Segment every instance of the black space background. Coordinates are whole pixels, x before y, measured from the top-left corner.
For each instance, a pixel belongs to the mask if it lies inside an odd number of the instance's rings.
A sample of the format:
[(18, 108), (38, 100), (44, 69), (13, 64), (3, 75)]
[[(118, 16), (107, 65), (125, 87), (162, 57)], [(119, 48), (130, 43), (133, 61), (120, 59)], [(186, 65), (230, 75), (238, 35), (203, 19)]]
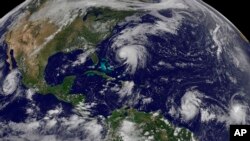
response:
[[(250, 4), (249, 0), (241, 0), (237, 1), (233, 0), (202, 0), (207, 3), (223, 14), (226, 17), (248, 38), (250, 41)], [(1, 0), (0, 5), (0, 17), (4, 16), (4, 15), (12, 9), (19, 4), (25, 0)]]

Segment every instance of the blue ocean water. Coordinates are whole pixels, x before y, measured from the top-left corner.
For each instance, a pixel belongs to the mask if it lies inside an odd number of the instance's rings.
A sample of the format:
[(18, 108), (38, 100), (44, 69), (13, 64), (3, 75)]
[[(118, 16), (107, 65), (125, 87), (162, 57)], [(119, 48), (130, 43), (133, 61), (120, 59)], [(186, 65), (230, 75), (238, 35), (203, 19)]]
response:
[[(114, 41), (114, 38), (121, 33), (124, 29), (133, 27), (139, 24), (146, 23), (154, 24), (158, 19), (148, 14), (144, 14), (139, 22), (133, 21), (116, 26), (109, 37), (97, 45), (97, 55), (100, 61), (96, 66), (89, 57), (83, 65), (72, 66), (72, 62), (76, 61), (79, 55), (85, 52), (82, 50), (77, 50), (67, 53), (60, 52), (55, 54), (50, 57), (44, 73), (44, 77), (47, 84), (53, 86), (61, 84), (66, 76), (77, 76), (71, 89), (71, 94), (82, 94), (86, 97), (85, 102), (97, 104), (91, 110), (93, 116), (103, 115), (105, 117), (109, 116), (113, 110), (118, 109), (125, 106), (138, 109), (139, 111), (150, 112), (160, 111), (166, 119), (175, 124), (189, 129), (199, 136), (201, 140), (207, 141), (214, 140), (214, 136), (219, 140), (228, 140), (228, 132), (226, 129), (225, 124), (217, 121), (201, 122), (201, 113), (199, 112), (194, 119), (188, 122), (184, 122), (178, 117), (174, 117), (168, 113), (172, 106), (179, 107), (181, 104), (181, 99), (187, 90), (191, 88), (198, 90), (208, 97), (203, 99), (202, 107), (208, 107), (212, 105), (217, 105), (223, 112), (228, 112), (226, 106), (228, 106), (232, 96), (243, 87), (234, 84), (226, 77), (227, 73), (231, 73), (239, 79), (239, 84), (242, 85), (248, 84), (249, 79), (234, 66), (228, 63), (228, 55), (222, 53), (220, 61), (217, 59), (216, 48), (211, 48), (214, 43), (209, 31), (204, 22), (196, 26), (192, 26), (192, 21), (184, 21), (177, 34), (164, 33), (160, 36), (152, 35), (147, 35), (148, 42), (144, 45), (151, 56), (147, 59), (147, 69), (138, 69), (134, 75), (125, 74), (126, 66), (120, 62), (116, 61), (116, 53), (110, 47)], [(23, 121), (27, 118), (26, 109), (31, 102), (23, 97), (15, 99), (0, 111), (0, 120), (19, 122)], [(62, 116), (70, 115), (73, 107), (69, 104), (60, 101), (50, 94), (46, 95), (35, 94), (33, 97), (34, 102), (39, 106), (40, 110), (38, 116), (43, 118), (47, 111), (54, 108), (62, 104), (63, 110)], [(134, 91), (139, 93), (139, 98), (135, 99), (134, 95), (128, 96), (122, 99), (117, 93), (109, 89), (117, 84), (120, 88), (123, 81), (131, 81), (135, 82)], [(86, 71), (97, 71), (116, 79), (111, 81), (95, 74), (87, 75)], [(7, 45), (3, 44), (0, 50), (1, 59), (6, 60), (6, 55)], [(171, 10), (164, 10), (159, 13), (169, 18), (173, 16)], [(3, 74), (7, 75), (10, 70), (7, 61), (3, 69)], [(10, 96), (4, 97), (0, 95), (0, 101), (10, 101), (14, 97)], [(143, 97), (151, 98), (152, 102), (148, 104), (143, 103)], [(156, 66), (161, 60), (169, 64), (168, 65)], [(11, 54), (14, 68), (17, 68), (13, 55), (13, 50)], [(131, 100), (135, 103), (128, 104)], [(23, 87), (24, 91), (27, 88)], [(206, 135), (203, 134), (206, 130)], [(207, 83), (208, 81), (213, 83)]]

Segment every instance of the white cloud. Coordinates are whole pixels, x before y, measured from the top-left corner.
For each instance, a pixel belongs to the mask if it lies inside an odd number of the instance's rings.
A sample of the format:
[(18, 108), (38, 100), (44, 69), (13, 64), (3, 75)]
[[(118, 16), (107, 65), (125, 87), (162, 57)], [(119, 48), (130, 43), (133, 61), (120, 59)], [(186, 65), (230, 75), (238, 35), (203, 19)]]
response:
[(32, 97), (35, 93), (35, 89), (34, 91), (31, 87), (30, 89), (26, 90), (26, 98), (30, 100), (33, 100)]
[(223, 48), (221, 40), (221, 36), (220, 33), (221, 35), (220, 28), (221, 28), (220, 25), (217, 24), (215, 29), (212, 31), (211, 30), (211, 35), (217, 47), (217, 54), (218, 60), (220, 57), (221, 52), (222, 54)]
[(62, 108), (60, 107), (58, 107), (54, 109), (48, 111), (47, 114), (48, 116), (52, 116), (60, 114), (62, 112)]
[(179, 110), (181, 114), (181, 118), (186, 121), (190, 121), (191, 120), (198, 114), (200, 110), (201, 100), (201, 95), (202, 95), (199, 91), (195, 90), (188, 90), (181, 99), (181, 106)]
[(75, 66), (81, 65), (85, 63), (88, 56), (96, 50), (92, 49), (89, 49), (91, 50), (88, 50), (83, 53), (79, 55), (78, 56), (77, 60), (72, 63), (73, 68)]
[(246, 124), (247, 116), (247, 114), (248, 106), (238, 103), (236, 104), (231, 105), (230, 110), (230, 114), (229, 112), (230, 118), (229, 120), (230, 124)]
[(14, 93), (14, 92), (17, 88), (19, 83), (20, 77), (20, 72), (16, 69), (14, 70), (12, 70), (6, 77), (3, 83), (3, 92), (5, 95), (9, 95)]
[(101, 141), (102, 139), (102, 133), (104, 129), (103, 130), (103, 126), (97, 123), (97, 120), (94, 120), (87, 122), (84, 126), (85, 131), (88, 133), (87, 136), (87, 140), (92, 141)]
[(145, 3), (137, 1), (122, 0), (90, 0), (92, 1), (86, 0), (76, 0), (72, 1), (64, 0), (51, 0), (36, 13), (32, 15), (31, 20), (34, 20), (49, 19), (58, 24), (59, 25), (66, 25), (72, 21), (78, 14), (78, 13), (83, 14), (86, 10), (87, 8), (92, 7), (108, 7), (120, 10), (129, 10), (127, 9), (134, 10), (144, 9), (147, 10), (157, 10), (170, 8), (181, 9), (186, 9), (187, 7), (184, 2), (183, 0), (163, 0), (159, 3)]
[(119, 96), (122, 98), (126, 96), (128, 96), (132, 94), (133, 94), (133, 90), (134, 86), (135, 85), (133, 81), (125, 81), (124, 83), (123, 81), (122, 87), (118, 92)]
[(120, 133), (118, 134), (122, 137), (123, 141), (143, 141), (143, 137), (140, 136), (140, 131), (136, 128), (136, 124), (130, 121), (126, 120), (125, 119), (122, 123), (122, 124), (118, 132)]
[(216, 116), (215, 113), (207, 109), (201, 109), (201, 121), (204, 122), (208, 122), (214, 120), (216, 120)]
[[(100, 117), (89, 117), (88, 115), (82, 116), (77, 113), (73, 113), (65, 116), (59, 115), (62, 111), (62, 107), (58, 105), (56, 108), (49, 110), (45, 116), (41, 118), (36, 116), (39, 115), (39, 111), (34, 112), (36, 105), (31, 106), (34, 110), (30, 112), (31, 108), (27, 109), (29, 115), (24, 122), (18, 122), (18, 123), (10, 121), (7, 122), (3, 121), (0, 122), (0, 126), (1, 128), (0, 133), (1, 139), (6, 140), (18, 140), (23, 141), (27, 140), (38, 141), (48, 140), (53, 141), (68, 141), (66, 140), (78, 141), (82, 140), (87, 141), (93, 141), (91, 140), (100, 141), (104, 139), (102, 132), (107, 129), (104, 125), (104, 119)], [(5, 131), (9, 131), (8, 136), (2, 136)]]
[[(150, 57), (149, 53), (147, 51), (146, 47), (148, 43), (148, 35), (157, 35), (161, 37), (162, 33), (166, 33), (177, 34), (177, 30), (181, 25), (183, 17), (181, 14), (175, 13), (173, 11), (173, 17), (171, 18), (167, 18), (161, 15), (158, 11), (152, 11), (148, 13), (160, 20), (156, 20), (156, 23), (141, 23), (137, 25), (130, 27), (128, 27), (121, 31), (118, 35), (114, 37), (113, 41), (114, 41), (111, 46), (116, 55), (116, 60), (117, 60), (122, 63), (127, 65), (127, 70), (130, 74), (134, 74), (136, 70), (141, 68), (145, 68), (146, 66), (147, 61)], [(139, 17), (134, 17), (133, 19), (129, 18), (126, 19), (126, 22), (135, 21), (137, 22), (141, 20)]]
[(151, 97), (147, 97), (149, 98), (144, 98), (142, 99), (143, 105), (146, 105), (154, 101), (153, 100)]
[(117, 52), (117, 60), (118, 60), (122, 62), (127, 65), (127, 71), (131, 73), (132, 74), (134, 74), (137, 68), (144, 68), (146, 64), (147, 57), (147, 53), (146, 49), (142, 46), (138, 45), (131, 45), (127, 46), (124, 46), (120, 49)]

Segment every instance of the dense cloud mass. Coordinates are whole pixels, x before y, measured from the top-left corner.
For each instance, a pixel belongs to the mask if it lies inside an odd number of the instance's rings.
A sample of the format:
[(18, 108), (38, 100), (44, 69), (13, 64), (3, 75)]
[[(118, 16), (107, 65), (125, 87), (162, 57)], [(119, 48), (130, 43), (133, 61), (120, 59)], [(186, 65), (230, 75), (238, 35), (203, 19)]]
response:
[[(96, 49), (89, 49), (87, 45), (83, 47), (84, 52), (79, 53), (74, 59), (66, 62), (62, 68), (58, 67), (58, 72), (55, 77), (67, 73), (66, 69), (79, 67), (85, 65), (95, 52), (110, 62), (112, 78), (108, 81), (88, 79), (74, 81), (75, 85), (80, 86), (84, 85), (86, 94), (86, 101), (74, 106), (60, 100), (51, 94), (45, 95), (37, 94), (37, 88), (27, 88), (21, 83), (22, 73), (17, 67), (10, 69), (11, 63), (7, 61), (7, 49), (5, 41), (6, 32), (10, 29), (17, 26), (20, 21), (30, 13), (25, 9), (31, 4), (39, 4), (39, 0), (35, 1), (27, 0), (0, 20), (0, 133), (0, 138), (7, 141), (23, 141), (27, 140), (38, 141), (64, 141), (68, 140), (77, 141), (97, 141), (108, 140), (109, 128), (107, 122), (108, 115), (117, 108), (126, 107), (136, 108), (141, 111), (150, 112), (159, 112), (174, 124), (190, 129), (200, 141), (216, 140), (221, 141), (228, 137), (229, 124), (250, 124), (249, 96), (250, 97), (248, 84), (250, 79), (249, 71), (249, 45), (234, 26), (221, 15), (201, 1), (195, 0), (102, 0), (51, 0), (47, 2), (27, 19), (31, 22), (48, 21), (57, 27), (55, 31), (45, 39), (43, 43), (32, 52), (29, 56), (35, 56), (52, 40), (76, 19), (85, 15), (94, 7), (107, 7), (117, 10), (138, 11), (133, 15), (127, 17), (117, 24), (110, 34), (100, 43)], [(139, 136), (141, 131), (137, 129), (135, 123), (125, 119), (117, 131), (124, 141), (154, 140)], [(107, 23), (99, 23), (94, 26), (99, 31), (109, 31)], [(210, 130), (217, 133), (222, 137), (214, 139)], [(105, 65), (98, 69), (108, 70)], [(61, 60), (67, 59), (63, 53)], [(93, 66), (88, 66), (88, 69), (93, 69)], [(223, 131), (217, 127), (224, 127)]]

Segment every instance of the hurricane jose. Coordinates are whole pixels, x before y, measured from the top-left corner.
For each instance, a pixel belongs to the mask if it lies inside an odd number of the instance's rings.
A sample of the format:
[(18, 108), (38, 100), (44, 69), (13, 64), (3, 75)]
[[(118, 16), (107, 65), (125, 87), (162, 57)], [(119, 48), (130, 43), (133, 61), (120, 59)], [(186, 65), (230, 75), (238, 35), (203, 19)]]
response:
[(218, 12), (202, 1), (197, 0), (42, 0), (27, 0), (5, 15), (0, 21), (0, 138), (4, 140), (53, 141), (81, 140), (86, 141), (208, 141), (222, 141), (229, 140), (229, 128), (231, 124), (250, 124), (250, 92), (250, 81), (249, 66), (250, 46), (247, 40), (234, 25)]

